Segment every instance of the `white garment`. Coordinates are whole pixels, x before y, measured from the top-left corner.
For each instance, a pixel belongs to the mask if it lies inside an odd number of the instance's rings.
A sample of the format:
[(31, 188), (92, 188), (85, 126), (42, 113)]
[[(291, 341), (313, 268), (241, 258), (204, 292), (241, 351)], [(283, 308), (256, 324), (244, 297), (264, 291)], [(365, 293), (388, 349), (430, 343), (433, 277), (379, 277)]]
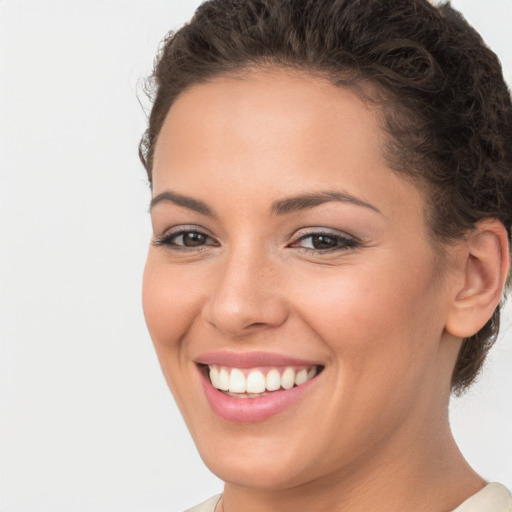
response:
[(490, 483), (479, 492), (472, 496), (453, 511), (454, 512), (512, 512), (512, 496), (506, 487), (498, 483)]
[(219, 494), (196, 506), (186, 510), (185, 512), (214, 512), (217, 504), (219, 502), (222, 495), (220, 494)]
[[(498, 483), (490, 483), (480, 491), (468, 499), (454, 510), (451, 512), (512, 512), (512, 496), (506, 487)], [(222, 495), (217, 495), (194, 507), (184, 512), (215, 512), (215, 508)]]

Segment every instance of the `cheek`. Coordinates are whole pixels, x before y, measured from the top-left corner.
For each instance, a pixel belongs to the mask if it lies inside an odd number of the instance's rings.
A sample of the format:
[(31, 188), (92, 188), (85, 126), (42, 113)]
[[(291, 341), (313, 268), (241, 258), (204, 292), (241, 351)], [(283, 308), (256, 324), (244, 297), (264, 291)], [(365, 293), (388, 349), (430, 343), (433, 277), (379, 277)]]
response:
[(180, 341), (190, 325), (200, 310), (200, 302), (197, 288), (190, 279), (186, 279), (182, 272), (176, 271), (172, 266), (163, 264), (159, 260), (159, 255), (153, 255), (150, 250), (144, 272), (142, 296), (144, 314), (147, 326), (159, 357), (162, 351), (179, 348)]
[(303, 320), (330, 349), (332, 365), (332, 386), (329, 399), (324, 405), (324, 409), (331, 412), (329, 417), (348, 438), (361, 439), (368, 443), (393, 429), (393, 425), (406, 420), (419, 397), (429, 393), (428, 386), (436, 372), (438, 332), (426, 318), (432, 316), (427, 309), (435, 307), (435, 298), (429, 289), (428, 281), (380, 278), (372, 272), (366, 273), (360, 271), (356, 277), (343, 279), (337, 286), (316, 286), (313, 293), (303, 295)]
[(169, 265), (158, 255), (152, 254), (150, 249), (144, 272), (142, 296), (144, 314), (147, 326), (164, 376), (175, 399), (182, 412), (186, 411), (187, 399), (189, 392), (188, 382), (181, 378), (187, 368), (187, 360), (183, 341), (186, 335), (200, 310), (196, 286), (190, 286), (190, 279), (186, 282), (183, 272), (178, 272)]
[(405, 265), (403, 261), (389, 262), (382, 261), (380, 265), (344, 269), (336, 276), (332, 275), (310, 280), (307, 293), (298, 291), (296, 295), (302, 303), (301, 309), (303, 318), (331, 349), (335, 363), (343, 367), (344, 373), (356, 378), (367, 373), (387, 379), (409, 372), (411, 367), (421, 372), (427, 357), (435, 357), (435, 348), (442, 330), (442, 323), (432, 321), (437, 316), (440, 320), (439, 296), (428, 265)]

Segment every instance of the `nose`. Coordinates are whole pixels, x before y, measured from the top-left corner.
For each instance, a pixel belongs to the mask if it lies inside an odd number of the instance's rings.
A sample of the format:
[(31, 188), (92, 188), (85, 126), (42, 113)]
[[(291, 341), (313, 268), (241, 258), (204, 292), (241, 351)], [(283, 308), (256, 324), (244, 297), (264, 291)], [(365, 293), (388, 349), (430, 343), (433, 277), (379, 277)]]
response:
[(219, 271), (213, 280), (213, 292), (204, 309), (204, 314), (206, 321), (225, 334), (232, 336), (241, 336), (282, 325), (288, 317), (288, 307), (279, 274), (279, 264), (259, 252), (248, 250), (235, 251), (226, 255), (221, 264)]

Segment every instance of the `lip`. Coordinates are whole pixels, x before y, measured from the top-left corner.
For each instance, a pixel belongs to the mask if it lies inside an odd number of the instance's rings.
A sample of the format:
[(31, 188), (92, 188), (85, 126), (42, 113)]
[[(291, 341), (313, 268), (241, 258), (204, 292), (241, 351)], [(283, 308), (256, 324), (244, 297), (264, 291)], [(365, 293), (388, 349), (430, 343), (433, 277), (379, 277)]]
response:
[(206, 365), (215, 365), (239, 368), (249, 368), (265, 366), (308, 366), (323, 365), (321, 362), (301, 359), (280, 354), (268, 352), (243, 352), (223, 351), (216, 351), (203, 354), (196, 359), (196, 363)]
[(203, 389), (208, 402), (213, 412), (225, 420), (238, 423), (261, 422), (286, 410), (302, 399), (315, 385), (320, 374), (300, 385), (287, 390), (281, 390), (270, 392), (262, 397), (250, 398), (239, 398), (230, 396), (215, 388), (211, 383), (204, 368), (204, 365), (213, 364), (241, 368), (268, 366), (312, 366), (318, 363), (308, 361), (278, 354), (257, 352), (251, 353), (217, 352), (202, 355), (196, 361)]

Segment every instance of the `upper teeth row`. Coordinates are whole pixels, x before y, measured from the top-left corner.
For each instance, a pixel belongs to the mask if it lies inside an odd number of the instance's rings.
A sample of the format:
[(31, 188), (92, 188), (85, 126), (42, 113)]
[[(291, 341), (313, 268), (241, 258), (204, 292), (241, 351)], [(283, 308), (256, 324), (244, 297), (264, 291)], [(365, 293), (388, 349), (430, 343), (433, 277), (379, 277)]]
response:
[(316, 375), (316, 366), (309, 369), (303, 368), (297, 370), (291, 367), (286, 367), (282, 373), (277, 369), (270, 369), (266, 375), (259, 369), (250, 370), (246, 376), (241, 369), (220, 367), (213, 365), (209, 365), (209, 374), (212, 385), (216, 388), (223, 391), (227, 391), (231, 393), (262, 393), (266, 391), (275, 391), (281, 388), (288, 389), (302, 384)]

